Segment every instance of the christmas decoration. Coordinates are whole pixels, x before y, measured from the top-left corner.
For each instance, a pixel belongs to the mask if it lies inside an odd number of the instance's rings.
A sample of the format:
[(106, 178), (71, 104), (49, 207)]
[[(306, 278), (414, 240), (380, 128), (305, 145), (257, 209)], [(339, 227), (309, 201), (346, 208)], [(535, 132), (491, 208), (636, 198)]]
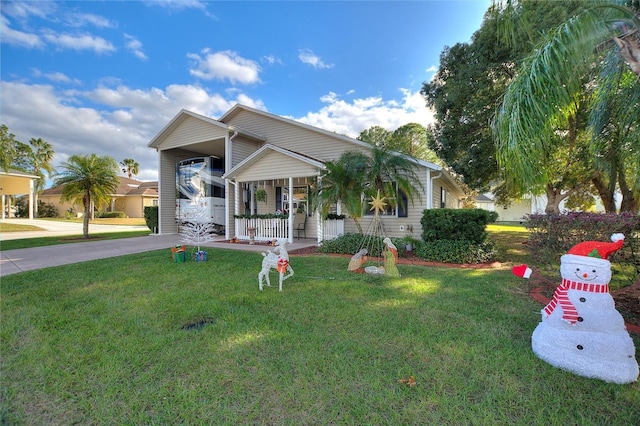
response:
[[(611, 265), (607, 257), (612, 253), (621, 248), (625, 236), (621, 234), (614, 234), (611, 238), (612, 242), (587, 241), (578, 244), (561, 257), (561, 267), (562, 283), (556, 288), (553, 298), (541, 311), (542, 320), (533, 332), (532, 339), (532, 348), (536, 356), (554, 366), (582, 376), (620, 384), (630, 383), (637, 380), (639, 373), (634, 344), (625, 327), (623, 318), (615, 308), (615, 303), (609, 292), (609, 283), (611, 276)], [(531, 275), (531, 269), (525, 265), (517, 265), (512, 270), (515, 275), (527, 278)]]
[(266, 279), (267, 286), (271, 286), (269, 274), (271, 269), (276, 269), (279, 275), (279, 291), (282, 291), (282, 282), (295, 274), (289, 263), (289, 257), (285, 246), (287, 244), (285, 240), (281, 240), (277, 242), (273, 251), (262, 252), (263, 259), (262, 264), (262, 268), (258, 276), (260, 292), (263, 290), (263, 281)]
[(197, 247), (197, 252), (201, 260), (206, 260), (206, 255), (202, 255), (200, 245), (213, 240), (215, 228), (208, 214), (209, 210), (205, 204), (195, 197), (194, 202), (195, 207), (192, 208), (193, 215), (191, 217), (189, 222), (184, 222), (181, 229), (182, 241)]

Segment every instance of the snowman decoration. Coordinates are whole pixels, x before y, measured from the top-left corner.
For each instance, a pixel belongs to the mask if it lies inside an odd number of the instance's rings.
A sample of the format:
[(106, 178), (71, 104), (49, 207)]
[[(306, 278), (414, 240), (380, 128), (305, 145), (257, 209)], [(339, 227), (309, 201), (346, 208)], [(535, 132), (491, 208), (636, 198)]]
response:
[[(606, 259), (608, 255), (621, 248), (624, 240), (624, 234), (613, 234), (610, 242), (587, 241), (577, 244), (561, 257), (561, 270), (562, 282), (556, 289), (553, 298), (542, 310), (542, 320), (533, 332), (532, 339), (532, 348), (536, 356), (554, 366), (582, 376), (620, 384), (630, 383), (638, 380), (639, 368), (635, 358), (635, 349), (634, 344), (625, 327), (623, 318), (615, 308), (615, 303), (609, 292), (609, 284), (611, 276), (611, 263)], [(520, 265), (513, 268), (513, 274), (529, 279), (532, 271), (525, 265)]]

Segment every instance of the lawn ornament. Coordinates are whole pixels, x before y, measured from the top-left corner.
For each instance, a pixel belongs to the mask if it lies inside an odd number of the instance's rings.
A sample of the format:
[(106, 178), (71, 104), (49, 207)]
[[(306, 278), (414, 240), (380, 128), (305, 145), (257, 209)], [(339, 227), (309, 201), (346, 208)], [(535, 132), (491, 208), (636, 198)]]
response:
[(352, 256), (348, 266), (348, 271), (355, 272), (363, 272), (363, 264), (366, 263), (368, 250), (365, 247), (357, 252), (354, 256)]
[[(348, 267), (348, 271), (359, 272), (364, 272), (371, 275), (387, 275), (391, 277), (400, 277), (396, 264), (398, 257), (398, 252), (396, 246), (392, 243), (390, 238), (386, 237), (383, 224), (379, 214), (386, 209), (387, 205), (386, 198), (378, 191), (376, 196), (372, 196), (369, 202), (371, 206), (370, 210), (374, 212), (373, 218), (363, 236), (357, 252), (351, 259)], [(377, 264), (364, 266), (368, 259), (370, 264), (377, 260)]]
[(282, 292), (282, 282), (295, 274), (289, 263), (289, 257), (286, 248), (286, 241), (282, 240), (276, 243), (276, 248), (272, 251), (262, 252), (262, 256), (264, 256), (262, 263), (262, 269), (258, 275), (259, 285), (259, 289), (263, 291), (263, 280), (266, 280), (267, 286), (271, 286), (269, 275), (271, 269), (276, 269), (279, 275), (279, 291)]
[(398, 256), (397, 248), (391, 241), (388, 237), (383, 240), (386, 246), (384, 251), (384, 255), (385, 275), (392, 277), (401, 277), (396, 265)]
[[(542, 320), (533, 332), (532, 339), (532, 348), (536, 356), (554, 366), (582, 376), (620, 384), (635, 382), (638, 378), (639, 368), (635, 358), (635, 349), (634, 344), (625, 327), (623, 318), (615, 308), (615, 303), (609, 292), (609, 283), (611, 276), (611, 264), (607, 259), (608, 255), (621, 248), (624, 240), (624, 234), (614, 234), (611, 238), (612, 242), (587, 241), (577, 244), (561, 257), (561, 270), (562, 282), (556, 289), (553, 298), (541, 311)], [(520, 265), (513, 268), (513, 273), (518, 276), (528, 278), (532, 271), (525, 265)]]

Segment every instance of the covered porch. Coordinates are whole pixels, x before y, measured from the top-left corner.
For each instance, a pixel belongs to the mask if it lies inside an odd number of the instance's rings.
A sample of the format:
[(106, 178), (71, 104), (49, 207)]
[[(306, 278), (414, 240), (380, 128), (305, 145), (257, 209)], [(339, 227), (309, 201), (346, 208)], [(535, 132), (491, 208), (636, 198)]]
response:
[(301, 238), (314, 240), (318, 243), (326, 239), (334, 238), (344, 232), (344, 226), (340, 227), (331, 221), (324, 221), (317, 212), (311, 211), (311, 187), (319, 178), (324, 166), (322, 161), (270, 144), (266, 144), (224, 175), (229, 192), (233, 192), (230, 219), (226, 227), (226, 239), (269, 241), (276, 239), (284, 239), (290, 243)]

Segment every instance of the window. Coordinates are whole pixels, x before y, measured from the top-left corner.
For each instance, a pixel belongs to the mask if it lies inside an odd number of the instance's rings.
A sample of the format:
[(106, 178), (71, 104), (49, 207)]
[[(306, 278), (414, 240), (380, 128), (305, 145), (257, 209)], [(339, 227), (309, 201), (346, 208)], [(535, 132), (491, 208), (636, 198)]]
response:
[[(309, 186), (295, 186), (293, 189), (292, 205), (293, 204), (294, 213), (309, 215)], [(289, 187), (276, 187), (276, 211), (279, 210), (285, 211), (289, 209)]]
[(440, 208), (446, 208), (446, 198), (447, 192), (445, 188), (441, 186), (440, 189)]
[[(390, 197), (386, 197), (385, 201), (387, 204), (386, 209), (379, 213), (384, 216), (397, 217), (408, 217), (408, 198), (407, 194), (403, 191), (397, 188), (396, 184), (396, 190), (397, 198), (393, 197), (389, 200)], [(371, 208), (370, 203), (369, 205), (370, 197), (364, 201), (365, 216), (373, 216), (375, 212), (369, 209)]]

